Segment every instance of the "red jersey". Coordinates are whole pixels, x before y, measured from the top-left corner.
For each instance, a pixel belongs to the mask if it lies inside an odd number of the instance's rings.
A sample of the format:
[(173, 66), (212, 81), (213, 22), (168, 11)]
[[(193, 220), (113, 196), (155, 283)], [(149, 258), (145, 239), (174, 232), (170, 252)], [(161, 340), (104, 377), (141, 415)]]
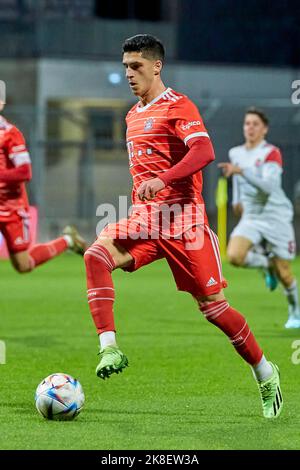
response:
[[(2, 116), (0, 116), (0, 170), (7, 170), (21, 165), (30, 163), (30, 158), (26, 146), (25, 140), (22, 133), (14, 125), (10, 123)], [(24, 183), (14, 182), (0, 182), (0, 220), (7, 220), (16, 210), (28, 209), (28, 200)]]
[(169, 88), (143, 108), (138, 101), (126, 115), (127, 131), (127, 146), (129, 157), (129, 166), (133, 181), (132, 201), (134, 206), (134, 210), (139, 210), (143, 206), (158, 206), (162, 204), (172, 205), (177, 204), (202, 207), (205, 224), (207, 222), (202, 195), (202, 172), (200, 171), (182, 181), (174, 182), (159, 192), (152, 201), (140, 201), (137, 196), (137, 189), (143, 181), (154, 178), (167, 171), (177, 163), (185, 156), (189, 149), (187, 145), (190, 139), (202, 137), (209, 137), (197, 107), (188, 97)]

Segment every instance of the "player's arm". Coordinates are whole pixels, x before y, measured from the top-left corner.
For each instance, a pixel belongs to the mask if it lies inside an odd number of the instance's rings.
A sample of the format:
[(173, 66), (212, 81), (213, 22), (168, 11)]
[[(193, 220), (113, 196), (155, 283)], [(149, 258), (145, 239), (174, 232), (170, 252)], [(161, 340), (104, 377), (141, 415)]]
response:
[(213, 147), (198, 110), (192, 102), (182, 104), (180, 103), (172, 108), (170, 119), (173, 123), (174, 131), (175, 135), (182, 140), (189, 149), (185, 156), (175, 165), (158, 178), (156, 178), (146, 181), (139, 187), (137, 192), (138, 196), (141, 200), (154, 198), (156, 193), (165, 187), (175, 182), (184, 180), (201, 170), (214, 160), (215, 156)]
[(282, 164), (282, 158), (279, 150), (274, 148), (267, 157), (263, 165), (262, 170), (261, 176), (256, 175), (256, 173), (250, 168), (245, 169), (243, 170), (237, 166), (230, 163), (220, 163), (218, 166), (223, 169), (223, 172), (226, 177), (229, 177), (233, 175), (240, 175), (244, 177), (248, 182), (259, 189), (266, 194), (270, 194), (277, 188), (281, 186)]
[(27, 150), (24, 138), (21, 132), (16, 128), (12, 128), (11, 132), (9, 133), (5, 147), (8, 157), (12, 163), (13, 163), (14, 167), (10, 169), (4, 169), (0, 171), (0, 182), (11, 183), (19, 183), (28, 181), (31, 179), (32, 175), (31, 163), (29, 154)]
[(204, 168), (215, 159), (214, 149), (210, 140), (208, 136), (206, 137), (196, 137), (189, 140), (187, 144), (189, 148), (189, 150), (183, 158), (179, 162), (166, 172), (160, 176), (160, 178), (166, 186), (175, 182), (183, 180), (196, 173)]
[(32, 175), (31, 166), (30, 164), (23, 164), (18, 167), (10, 169), (2, 170), (0, 172), (0, 182), (4, 182), (8, 183), (13, 182), (23, 182), (30, 181)]
[(199, 138), (193, 138), (189, 143), (189, 150), (183, 159), (162, 175), (156, 178), (150, 180), (144, 181), (138, 189), (137, 194), (140, 199), (151, 199), (155, 197), (155, 194), (167, 186), (175, 182), (183, 180), (201, 170), (216, 158), (215, 157), (213, 147), (209, 138), (201, 137)]

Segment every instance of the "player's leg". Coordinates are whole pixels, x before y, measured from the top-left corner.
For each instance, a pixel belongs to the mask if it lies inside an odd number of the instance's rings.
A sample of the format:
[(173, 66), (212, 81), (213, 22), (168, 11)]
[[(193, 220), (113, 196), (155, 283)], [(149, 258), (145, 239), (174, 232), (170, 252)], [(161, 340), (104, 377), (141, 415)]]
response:
[(300, 312), (299, 299), (298, 286), (297, 281), (293, 274), (290, 261), (276, 257), (274, 257), (273, 260), (275, 270), (278, 278), (282, 284), (284, 288), (284, 292), (286, 296), (288, 303), (288, 319), (285, 325), (286, 328), (300, 328)]
[(276, 221), (270, 228), (270, 223), (265, 224), (263, 235), (267, 241), (273, 256), (272, 259), (272, 265), (277, 277), (281, 282), (284, 288), (288, 303), (288, 320), (284, 327), (289, 328), (300, 328), (300, 314), (297, 282), (292, 272), (290, 262), (295, 258), (296, 252), (295, 232), (292, 223), (283, 219), (282, 222)]
[(278, 417), (281, 411), (283, 403), (279, 377), (279, 372), (278, 367), (266, 359), (258, 343), (248, 325), (244, 316), (235, 309), (231, 307), (225, 298), (222, 290), (220, 293), (209, 296), (198, 296), (197, 299), (200, 311), (203, 313), (207, 320), (224, 332), (238, 353), (250, 366), (258, 385), (261, 396), (263, 409), (263, 413), (266, 418), (274, 418)]
[(40, 265), (52, 259), (68, 249), (74, 247), (74, 239), (69, 235), (65, 235), (47, 243), (41, 244), (37, 244), (29, 248), (30, 242), (29, 218), (25, 212), (21, 215), (16, 213), (10, 221), (3, 226), (2, 231), (6, 241), (12, 264), (17, 271), (21, 273), (26, 273), (31, 271)]
[[(279, 384), (279, 377), (276, 367), (265, 359), (263, 353), (245, 319), (239, 312), (230, 306), (223, 293), (222, 288), (227, 285), (222, 275), (222, 269), (217, 236), (209, 227), (205, 227), (204, 231), (201, 235), (204, 242), (194, 249), (185, 250), (185, 240), (180, 244), (180, 240), (165, 242), (167, 250), (166, 257), (171, 268), (179, 290), (190, 292), (197, 301), (200, 309), (208, 320), (223, 331), (227, 336), (237, 351), (251, 367), (258, 382), (263, 401), (264, 416), (269, 417), (278, 416), (282, 405), (282, 399)], [(270, 394), (263, 392), (271, 387)]]
[(263, 252), (259, 252), (255, 249), (252, 241), (247, 238), (243, 236), (234, 236), (230, 238), (227, 249), (227, 258), (229, 262), (233, 265), (238, 267), (259, 268), (268, 269), (270, 265), (269, 259)]
[(19, 252), (10, 252), (10, 259), (15, 269), (20, 273), (26, 273), (31, 271), (40, 265), (52, 259), (65, 251), (70, 247), (68, 243), (64, 237), (60, 237), (47, 243), (35, 245), (28, 250), (23, 251)]
[(117, 268), (122, 268), (128, 266), (132, 261), (132, 256), (114, 240), (109, 238), (105, 239), (102, 238), (97, 240), (91, 247), (86, 250), (84, 256), (87, 278), (87, 292), (89, 308), (96, 327), (100, 342), (100, 361), (96, 369), (96, 374), (100, 377), (104, 379), (114, 373), (119, 373), (128, 365), (128, 361), (126, 357), (119, 349), (116, 342), (116, 330), (115, 326), (113, 308), (115, 297), (114, 285), (112, 278), (112, 271)]
[(263, 250), (258, 250), (254, 247), (259, 247), (263, 239), (259, 221), (249, 220), (242, 219), (240, 223), (236, 226), (231, 235), (227, 250), (227, 257), (230, 263), (235, 266), (242, 267), (262, 269), (265, 279), (266, 286), (272, 291), (277, 287), (278, 282), (269, 257), (265, 254)]
[[(113, 373), (117, 373), (129, 364), (126, 357), (119, 349), (116, 342), (116, 330), (114, 320), (113, 306), (115, 297), (114, 288), (112, 277), (112, 271), (117, 268), (121, 268), (127, 271), (133, 271), (142, 266), (150, 263), (159, 257), (155, 242), (150, 240), (133, 240), (129, 238), (124, 225), (121, 229), (127, 237), (120, 240), (116, 240), (116, 233), (120, 228), (119, 224), (116, 225), (109, 225), (94, 244), (85, 252), (84, 258), (86, 266), (88, 295), (88, 301), (90, 310), (99, 336), (100, 344), (100, 361), (96, 369), (97, 376), (104, 379)], [(110, 234), (112, 238), (108, 238)]]
[(246, 258), (253, 245), (252, 241), (243, 236), (232, 236), (229, 241), (227, 249), (227, 258), (230, 263), (235, 266), (241, 267), (246, 265)]

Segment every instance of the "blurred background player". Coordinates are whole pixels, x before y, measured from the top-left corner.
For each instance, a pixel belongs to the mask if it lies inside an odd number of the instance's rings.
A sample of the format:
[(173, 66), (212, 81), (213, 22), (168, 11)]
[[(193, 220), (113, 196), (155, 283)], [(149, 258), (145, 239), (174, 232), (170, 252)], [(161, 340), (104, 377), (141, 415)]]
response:
[[(127, 114), (127, 143), (131, 175), (134, 183), (133, 194), (134, 209), (130, 217), (121, 223), (108, 225), (100, 235), (98, 239), (85, 253), (89, 307), (100, 338), (100, 360), (95, 373), (104, 379), (112, 374), (121, 372), (128, 364), (128, 360), (117, 346), (113, 311), (114, 289), (111, 272), (119, 267), (128, 271), (134, 271), (161, 258), (166, 259), (172, 271), (178, 289), (192, 294), (206, 319), (222, 330), (240, 355), (251, 366), (261, 394), (264, 417), (269, 418), (278, 417), (282, 407), (278, 368), (265, 358), (244, 317), (229, 305), (221, 289), (226, 285), (222, 275), (217, 236), (209, 227), (202, 197), (202, 175), (200, 170), (214, 160), (214, 152), (210, 139), (197, 108), (186, 96), (166, 87), (160, 77), (164, 59), (164, 47), (158, 39), (149, 35), (137, 35), (125, 41), (123, 48), (123, 63), (131, 91), (140, 99)], [(130, 237), (130, 229), (136, 236), (142, 216), (147, 214), (148, 207), (159, 209), (160, 204), (171, 205), (175, 202), (193, 208), (204, 213), (196, 237), (203, 238), (202, 243), (188, 249), (186, 243), (187, 228), (183, 227), (180, 238), (175, 239), (175, 223), (169, 227), (171, 236), (165, 238), (161, 232), (158, 239)], [(147, 220), (143, 219), (144, 229), (147, 230)]]
[[(85, 242), (79, 235), (77, 231), (74, 227), (69, 226), (64, 229), (63, 236), (44, 244), (36, 244), (30, 248), (30, 229), (29, 206), (25, 185), (32, 178), (31, 163), (30, 158), (23, 135), (18, 128), (9, 122), (0, 114), (0, 230), (4, 237), (6, 242), (12, 264), (19, 273), (24, 273), (32, 271), (33, 269), (55, 257), (68, 249), (83, 255), (86, 246)], [(5, 103), (0, 100), (0, 113), (4, 110)]]
[[(292, 224), (293, 218), (293, 207), (282, 188), (282, 157), (279, 149), (265, 140), (268, 130), (268, 118), (264, 112), (255, 108), (249, 108), (245, 115), (243, 128), (245, 140), (245, 144), (232, 148), (229, 152), (230, 163), (220, 163), (219, 165), (223, 170), (224, 175), (228, 178), (232, 176), (233, 180), (233, 208), (235, 213), (241, 216), (241, 220), (231, 234), (227, 252), (228, 259), (232, 265), (244, 267), (262, 268), (265, 272), (267, 286), (273, 291), (276, 287), (279, 279), (283, 286), (288, 302), (288, 319), (285, 325), (286, 328), (300, 328), (300, 314), (297, 282), (291, 270), (290, 261), (295, 258), (296, 248), (294, 229)], [(269, 255), (262, 250), (256, 249), (257, 246), (265, 242)]]

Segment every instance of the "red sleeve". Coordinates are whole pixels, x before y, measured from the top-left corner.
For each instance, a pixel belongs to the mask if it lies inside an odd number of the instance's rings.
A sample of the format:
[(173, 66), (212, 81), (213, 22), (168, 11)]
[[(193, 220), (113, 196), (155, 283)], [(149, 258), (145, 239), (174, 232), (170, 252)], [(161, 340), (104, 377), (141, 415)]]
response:
[(281, 168), (283, 163), (282, 160), (282, 156), (280, 151), (278, 148), (274, 148), (267, 156), (265, 160), (265, 163), (272, 162), (274, 162), (277, 163)]
[(4, 182), (7, 183), (13, 182), (18, 183), (28, 181), (31, 179), (31, 165), (29, 164), (23, 164), (15, 168), (3, 170), (0, 171), (0, 182)]
[(170, 169), (161, 175), (159, 175), (159, 179), (160, 179), (164, 182), (166, 186), (177, 181), (185, 179), (190, 176), (202, 169), (215, 159), (214, 151), (210, 139), (203, 137), (193, 138), (189, 141), (190, 148), (186, 155), (175, 165)]
[(168, 114), (169, 123), (175, 135), (183, 141), (187, 146), (187, 143), (190, 139), (195, 138), (203, 137), (210, 138), (205, 127), (201, 116), (198, 109), (195, 104), (186, 97), (183, 97), (170, 106)]
[(9, 132), (6, 141), (5, 145), (8, 157), (16, 167), (25, 164), (31, 164), (30, 157), (28, 151), (26, 147), (26, 143), (23, 135), (14, 125)]

